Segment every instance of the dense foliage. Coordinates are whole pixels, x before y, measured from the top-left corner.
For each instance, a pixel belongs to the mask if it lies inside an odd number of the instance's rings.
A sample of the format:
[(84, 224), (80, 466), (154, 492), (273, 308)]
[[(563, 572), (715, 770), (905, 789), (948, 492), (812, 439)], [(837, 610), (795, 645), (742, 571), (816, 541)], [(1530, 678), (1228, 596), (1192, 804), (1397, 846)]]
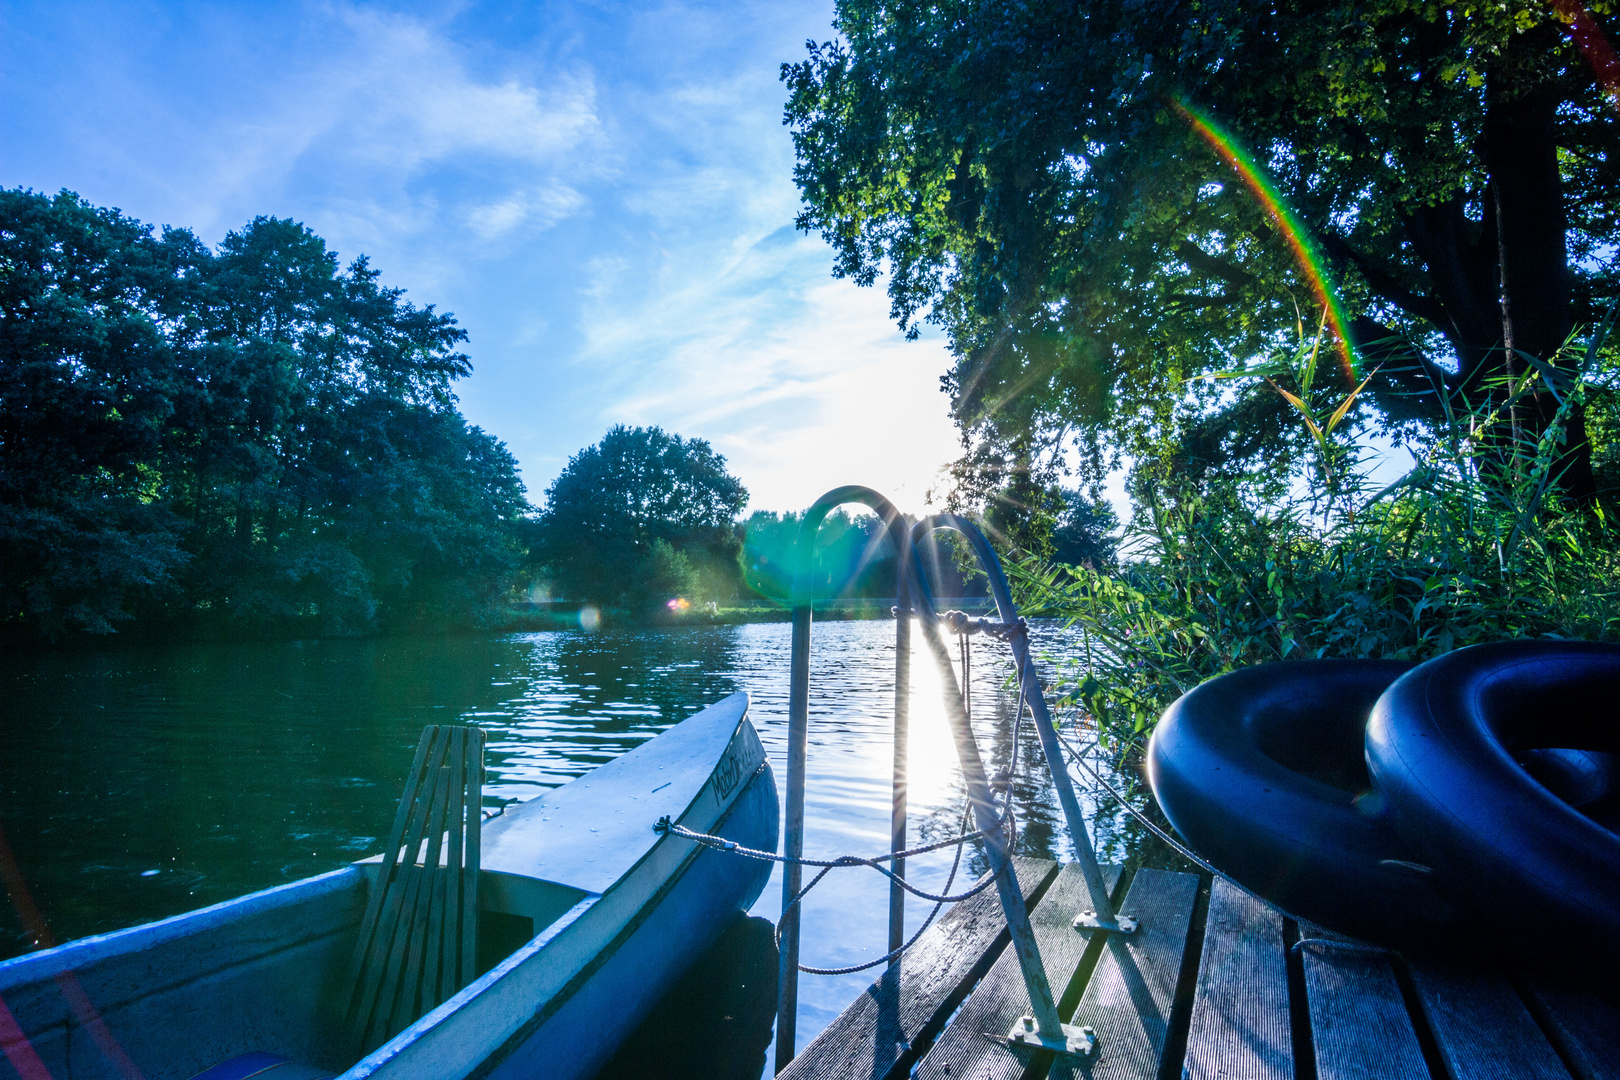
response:
[[(1481, 640), (1544, 636), (1620, 641), (1620, 534), (1614, 521), (1556, 499), (1553, 481), (1560, 448), (1551, 435), (1513, 441), (1507, 473), (1487, 483), (1476, 464), (1479, 444), (1509, 441), (1511, 405), (1536, 390), (1534, 372), (1498, 389), (1503, 408), (1468, 412), (1460, 408), (1411, 473), (1382, 490), (1372, 490), (1361, 470), (1367, 450), (1334, 421), (1343, 395), (1319, 393), (1309, 353), (1270, 364), (1270, 376), (1298, 402), (1299, 420), (1313, 436), (1314, 452), (1284, 475), (1261, 471), (1193, 482), (1174, 469), (1144, 471), (1138, 491), (1141, 507), (1127, 537), (1131, 558), (1113, 574), (1088, 567), (1057, 567), (1029, 557), (1012, 569), (1026, 611), (1065, 618), (1082, 631), (1083, 654), (1063, 659), (1068, 700), (1097, 721), (1106, 739), (1149, 729), (1169, 703), (1199, 682), (1235, 668), (1269, 661), (1344, 656), (1420, 660)], [(1561, 358), (1583, 377), (1560, 408), (1578, 408), (1580, 394), (1620, 380), (1620, 363), (1602, 349), (1602, 334), (1584, 353)], [(1607, 405), (1593, 413), (1612, 423)]]
[(599, 443), (576, 453), (547, 491), (533, 554), (562, 595), (641, 617), (674, 600), (725, 599), (736, 594), (740, 545), (735, 522), (749, 495), (708, 442), (667, 433), (660, 428), (614, 426)]
[[(895, 592), (894, 558), (880, 520), (871, 514), (852, 515), (840, 509), (829, 514), (818, 529), (810, 589), (813, 598), (893, 596)], [(798, 563), (796, 547), (804, 514), (755, 511), (744, 523), (743, 565), (748, 585), (756, 593), (783, 603), (790, 602)]]
[[(977, 495), (1049, 465), (1060, 445), (1077, 435), (1092, 467), (1107, 465), (1110, 449), (1144, 455), (1187, 394), (1203, 423), (1190, 440), (1219, 463), (1263, 448), (1289, 408), (1263, 384), (1223, 396), (1192, 377), (1284, 343), (1312, 294), (1297, 258), (1262, 203), (1193, 127), (1177, 103), (1204, 110), (1251, 150), (1335, 278), (1364, 357), (1383, 362), (1366, 395), (1391, 427), (1438, 429), (1452, 400), (1501, 405), (1503, 378), (1554, 357), (1575, 325), (1593, 322), (1615, 293), (1620, 201), (1615, 115), (1579, 46), (1615, 28), (1612, 3), (1415, 4), (1408, 1), (1038, 0), (1012, 5), (984, 0), (839, 0), (836, 41), (811, 45), (807, 60), (783, 68), (805, 209), (798, 222), (834, 244), (838, 273), (868, 285), (887, 272), (894, 317), (912, 330), (925, 317), (948, 330), (956, 362), (947, 379), (958, 424), (979, 442), (959, 480)], [(1561, 484), (1583, 500), (1594, 494), (1582, 408), (1562, 413)], [(1515, 422), (1538, 437), (1553, 419), (1564, 372), (1517, 401)]]
[(212, 250), (185, 229), (153, 229), (65, 192), (53, 198), (18, 190), (0, 192), (0, 624), (19, 634), (106, 633), (131, 616), (160, 625), (249, 633), (345, 633), (477, 621), (506, 591), (517, 554), (514, 529), (527, 507), (511, 454), (457, 413), (451, 382), (471, 370), (454, 317), (406, 302), (361, 256), (344, 269), (318, 236), (293, 221), (259, 217)]

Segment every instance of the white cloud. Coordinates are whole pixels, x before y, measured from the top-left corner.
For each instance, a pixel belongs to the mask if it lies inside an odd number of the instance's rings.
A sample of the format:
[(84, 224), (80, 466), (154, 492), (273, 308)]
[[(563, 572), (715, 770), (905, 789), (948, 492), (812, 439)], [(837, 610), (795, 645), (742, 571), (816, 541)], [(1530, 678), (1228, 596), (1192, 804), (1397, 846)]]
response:
[[(601, 171), (605, 141), (597, 111), (595, 82), (588, 65), (562, 66), (527, 76), (481, 70), (473, 55), (431, 20), (348, 5), (304, 7), (297, 32), (281, 26), (299, 18), (245, 14), (225, 28), (194, 27), (219, 53), (213, 68), (177, 69), (171, 85), (155, 88), (136, 72), (108, 71), (97, 95), (125, 110), (144, 135), (132, 141), (94, 112), (81, 118), (104, 145), (98, 155), (124, 173), (121, 188), (138, 174), (163, 196), (146, 214), (191, 226), (213, 241), (258, 213), (289, 214), (307, 222), (349, 256), (364, 251), (413, 277), (413, 287), (434, 282), (451, 263), (441, 238), (421, 260), (411, 241), (442, 230), (477, 241), (550, 226), (587, 208), (580, 183)], [(258, 48), (256, 33), (275, 40)]]
[(598, 130), (590, 75), (577, 72), (544, 89), (509, 78), (498, 81), (481, 80), (471, 73), (457, 47), (436, 28), (414, 18), (357, 8), (339, 8), (339, 17), (352, 36), (352, 52), (340, 57), (314, 89), (333, 112), (326, 134), (341, 138), (353, 158), (368, 158), (385, 169), (409, 174), (424, 165), (475, 153), (532, 165), (555, 167), (562, 156), (578, 150)]
[(468, 417), (510, 443), (536, 496), (571, 454), (615, 422), (652, 423), (713, 442), (754, 494), (754, 507), (794, 509), (836, 483), (869, 482), (914, 510), (957, 445), (936, 380), (949, 361), (938, 340), (907, 343), (892, 329), (883, 293), (829, 280), (830, 254), (821, 242), (791, 232), (798, 201), (776, 67), (810, 34), (825, 36), (825, 2), (607, 6), (562, 0), (541, 10), (430, 3), (409, 12), (318, 0), (276, 6), (125, 4), (75, 9), (34, 29), (9, 84), (27, 99), (0, 122), (29, 135), (7, 177), (48, 190), (67, 185), (145, 219), (192, 226), (210, 242), (260, 213), (301, 219), (348, 259), (366, 252), (389, 284), (461, 317), (477, 373), (459, 388)]
[(474, 206), (466, 212), (466, 222), (481, 239), (492, 240), (507, 236), (527, 226), (538, 229), (548, 228), (580, 211), (587, 202), (578, 191), (559, 182), (536, 190), (514, 192), (498, 200)]
[(919, 509), (943, 466), (959, 453), (937, 377), (950, 362), (939, 340), (906, 342), (889, 321), (885, 294), (827, 278), (828, 252), (819, 241), (756, 242), (737, 253), (735, 237), (717, 237), (707, 250), (683, 247), (652, 273), (666, 287), (638, 292), (638, 277), (620, 262), (597, 279), (583, 359), (599, 373), (600, 423), (654, 424), (712, 441), (751, 490), (753, 507), (780, 510), (802, 507), (830, 487), (853, 482), (874, 486), (908, 509)]

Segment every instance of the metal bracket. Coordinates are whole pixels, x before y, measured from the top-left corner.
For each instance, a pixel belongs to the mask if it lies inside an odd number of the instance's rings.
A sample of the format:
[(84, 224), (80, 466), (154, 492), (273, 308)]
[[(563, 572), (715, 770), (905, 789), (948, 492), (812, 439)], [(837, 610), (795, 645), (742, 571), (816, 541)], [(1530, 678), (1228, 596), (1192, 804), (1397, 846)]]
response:
[(1096, 1035), (1094, 1029), (1087, 1027), (1077, 1027), (1066, 1024), (1061, 1025), (1062, 1039), (1048, 1036), (1038, 1030), (1033, 1017), (1027, 1014), (1013, 1025), (1005, 1038), (1010, 1049), (1046, 1050), (1057, 1055), (1081, 1058), (1089, 1056), (1096, 1048)]
[(1106, 932), (1128, 935), (1134, 933), (1138, 928), (1138, 923), (1134, 918), (1121, 914), (1110, 920), (1099, 919), (1094, 909), (1087, 908), (1074, 918), (1072, 926), (1077, 930), (1102, 930)]

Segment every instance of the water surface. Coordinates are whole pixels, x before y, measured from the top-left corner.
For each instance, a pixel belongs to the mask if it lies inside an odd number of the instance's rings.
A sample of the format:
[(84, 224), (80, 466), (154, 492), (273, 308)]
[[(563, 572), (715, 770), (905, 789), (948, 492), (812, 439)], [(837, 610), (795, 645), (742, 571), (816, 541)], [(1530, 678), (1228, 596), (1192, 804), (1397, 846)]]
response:
[[(90, 651), (27, 654), (0, 659), (0, 829), (13, 866), (14, 904), (0, 905), (0, 957), (38, 945), (16, 902), (36, 907), (56, 942), (148, 921), (332, 869), (379, 850), (423, 724), (475, 723), (488, 731), (486, 806), (532, 797), (622, 754), (699, 709), (739, 689), (752, 694), (752, 717), (781, 780), (785, 750), (789, 625), (778, 623), (652, 631), (146, 647), (126, 644)], [(806, 852), (821, 856), (882, 853), (888, 845), (894, 624), (874, 621), (818, 623), (813, 653)], [(821, 966), (851, 966), (886, 950), (887, 882), (869, 870), (837, 871), (805, 901), (803, 961)], [(914, 657), (910, 806), (914, 840), (942, 839), (960, 829), (965, 802), (939, 702), (938, 677), (919, 645)], [(1071, 852), (1027, 721), (1013, 785), (1022, 853), (1069, 859)], [(979, 641), (974, 656), (974, 701), (981, 752), (992, 775), (1011, 763), (1013, 722), (1004, 647)], [(872, 974), (801, 978), (799, 1036), (801, 1047), (869, 984)], [(1084, 797), (1105, 861), (1142, 847), (1141, 834), (1110, 799)], [(943, 886), (952, 861), (949, 851), (911, 861), (910, 876), (926, 889)], [(780, 877), (775, 874), (752, 913), (774, 921), (779, 914)], [(965, 859), (957, 887), (983, 871), (982, 854)], [(1038, 629), (1037, 645), (1061, 649), (1060, 630)], [(912, 900), (907, 925), (918, 926), (932, 905)]]

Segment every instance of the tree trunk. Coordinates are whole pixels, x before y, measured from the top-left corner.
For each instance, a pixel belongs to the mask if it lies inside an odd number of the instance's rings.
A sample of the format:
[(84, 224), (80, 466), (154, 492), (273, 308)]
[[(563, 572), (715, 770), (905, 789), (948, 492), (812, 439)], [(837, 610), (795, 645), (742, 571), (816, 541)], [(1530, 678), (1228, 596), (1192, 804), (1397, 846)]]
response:
[[(1571, 330), (1571, 296), (1566, 239), (1567, 224), (1562, 195), (1554, 123), (1559, 96), (1545, 84), (1525, 91), (1501, 87), (1498, 80), (1490, 88), (1484, 127), (1484, 155), (1491, 186), (1489, 197), (1495, 210), (1502, 323), (1501, 342), (1511, 345), (1512, 353), (1495, 353), (1506, 361), (1497, 371), (1522, 371), (1520, 353), (1549, 360), (1565, 342)], [(1596, 495), (1583, 411), (1575, 409), (1567, 415), (1565, 447), (1553, 467), (1567, 496), (1578, 503), (1590, 503)], [(1539, 438), (1553, 421), (1559, 405), (1553, 394), (1545, 389), (1533, 396), (1517, 419), (1529, 439)]]

